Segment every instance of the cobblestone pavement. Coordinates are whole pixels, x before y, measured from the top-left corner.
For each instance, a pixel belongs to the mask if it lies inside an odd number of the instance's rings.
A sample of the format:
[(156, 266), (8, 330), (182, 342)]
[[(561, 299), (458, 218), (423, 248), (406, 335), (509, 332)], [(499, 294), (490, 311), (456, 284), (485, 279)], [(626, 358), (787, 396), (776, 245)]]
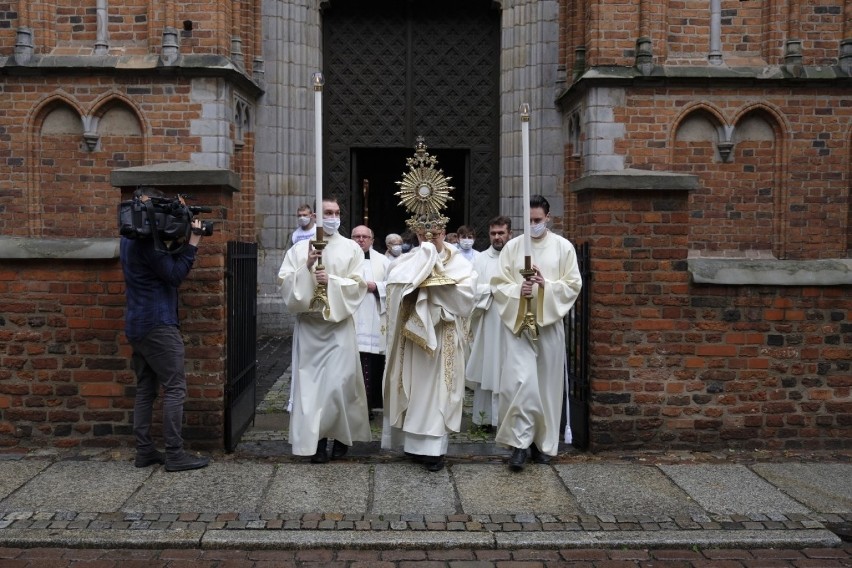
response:
[(86, 549), (38, 548), (30, 549), (0, 548), (0, 565), (4, 568), (113, 568), (190, 568), (283, 568), (292, 567), (367, 568), (528, 568), (551, 567), (592, 568), (840, 568), (852, 566), (852, 545), (839, 548), (791, 550), (781, 549), (758, 549), (754, 550), (718, 549), (603, 550), (599, 549), (539, 550), (532, 549), (500, 550), (455, 549), (451, 550), (341, 550), (323, 549), (301, 550), (221, 550), (175, 549), (156, 550), (128, 549), (112, 550)]

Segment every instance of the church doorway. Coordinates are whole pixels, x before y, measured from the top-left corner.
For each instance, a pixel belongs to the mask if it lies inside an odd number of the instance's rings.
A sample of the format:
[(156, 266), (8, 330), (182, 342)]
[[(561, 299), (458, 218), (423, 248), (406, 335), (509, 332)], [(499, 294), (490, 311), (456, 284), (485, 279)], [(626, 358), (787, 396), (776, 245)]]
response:
[[(409, 216), (396, 194), (399, 190), (397, 183), (408, 170), (406, 160), (414, 155), (414, 150), (406, 148), (367, 148), (353, 150), (351, 158), (353, 187), (351, 193), (352, 227), (365, 223), (374, 231), (376, 249), (384, 252), (384, 238), (389, 233), (402, 234), (407, 228), (405, 222)], [(450, 180), (449, 184), (454, 187), (448, 207), (443, 213), (450, 219), (447, 230), (453, 231), (466, 222), (464, 196), (468, 194), (466, 190), (469, 160), (467, 151), (455, 149), (427, 149), (428, 153), (438, 158), (438, 166)]]
[[(340, 201), (345, 232), (363, 222), (365, 208), (380, 247), (387, 232), (403, 232), (406, 215), (394, 193), (407, 167), (404, 160), (414, 155), (417, 137), (423, 136), (428, 152), (437, 157), (439, 166), (455, 188), (448, 216), (453, 230), (462, 224), (473, 225), (481, 237), (476, 246), (487, 245), (487, 220), (498, 213), (500, 160), (499, 143), (500, 129), (499, 98), (501, 15), (492, 0), (434, 0), (427, 2), (388, 0), (354, 1), (334, 0), (323, 3), (322, 31), (324, 87), (323, 92), (324, 189)], [(370, 184), (365, 202), (364, 179)]]

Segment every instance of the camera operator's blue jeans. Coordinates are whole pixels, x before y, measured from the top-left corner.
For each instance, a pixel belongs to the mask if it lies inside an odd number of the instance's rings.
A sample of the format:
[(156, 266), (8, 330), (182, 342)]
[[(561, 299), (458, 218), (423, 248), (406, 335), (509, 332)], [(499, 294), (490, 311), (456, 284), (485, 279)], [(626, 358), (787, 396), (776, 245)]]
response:
[(158, 326), (151, 330), (141, 341), (130, 341), (133, 351), (131, 365), (137, 377), (137, 385), (134, 412), (134, 429), (138, 455), (150, 455), (157, 451), (151, 433), (153, 405), (159, 391), (159, 386), (163, 386), (162, 427), (167, 458), (176, 459), (183, 455), (183, 440), (181, 434), (184, 402), (186, 395), (186, 382), (184, 362), (185, 352), (183, 341), (178, 328), (173, 326)]

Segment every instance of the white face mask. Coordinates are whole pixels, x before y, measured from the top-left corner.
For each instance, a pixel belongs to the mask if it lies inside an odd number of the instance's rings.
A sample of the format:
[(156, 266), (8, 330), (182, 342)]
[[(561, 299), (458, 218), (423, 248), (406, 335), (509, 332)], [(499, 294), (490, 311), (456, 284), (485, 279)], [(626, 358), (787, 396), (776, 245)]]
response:
[(311, 221), (311, 217), (309, 216), (301, 216), (299, 217), (298, 218), (298, 224), (301, 228), (305, 228), (309, 225)]
[(402, 245), (393, 245), (390, 247), (390, 251), (393, 256), (399, 256), (402, 252)]
[(459, 247), (463, 250), (470, 250), (472, 247), (474, 243), (474, 239), (464, 238), (463, 238), (459, 240)]
[(328, 217), (323, 219), (323, 227), (324, 233), (329, 234), (333, 234), (337, 232), (340, 226), (340, 219), (336, 217)]
[(538, 224), (532, 224), (530, 227), (530, 233), (531, 237), (535, 238), (539, 238), (544, 235), (547, 229), (546, 221)]

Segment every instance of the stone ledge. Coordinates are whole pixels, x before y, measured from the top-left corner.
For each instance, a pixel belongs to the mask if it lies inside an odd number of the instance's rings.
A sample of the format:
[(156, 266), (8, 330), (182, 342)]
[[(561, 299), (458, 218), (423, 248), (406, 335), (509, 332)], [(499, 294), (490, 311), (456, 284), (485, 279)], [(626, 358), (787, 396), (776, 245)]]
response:
[(852, 259), (835, 259), (796, 261), (786, 260), (721, 259), (688, 259), (688, 270), (694, 283), (724, 285), (805, 286), (819, 286), (852, 285)]
[(241, 181), (239, 175), (228, 169), (218, 168), (186, 162), (167, 162), (113, 170), (111, 174), (111, 184), (116, 187), (125, 187), (152, 186), (159, 187), (190, 186), (188, 187), (207, 186), (219, 187), (235, 192), (241, 190)]
[(25, 238), (0, 236), (0, 259), (51, 259), (74, 260), (109, 259), (119, 259), (120, 238), (82, 239), (77, 238), (59, 239)]
[(699, 185), (698, 176), (678, 173), (635, 169), (625, 169), (612, 171), (593, 172), (578, 179), (570, 184), (571, 191), (575, 193), (596, 189), (619, 190), (630, 190), (685, 191), (697, 189)]

